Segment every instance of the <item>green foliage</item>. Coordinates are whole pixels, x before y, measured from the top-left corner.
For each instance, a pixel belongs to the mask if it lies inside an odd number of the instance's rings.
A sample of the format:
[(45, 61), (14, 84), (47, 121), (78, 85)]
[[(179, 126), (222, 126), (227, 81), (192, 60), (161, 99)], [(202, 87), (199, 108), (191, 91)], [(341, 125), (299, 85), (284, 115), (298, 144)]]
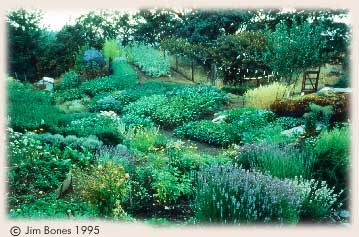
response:
[(135, 149), (141, 152), (146, 153), (150, 152), (152, 150), (157, 150), (162, 148), (166, 145), (167, 139), (164, 135), (159, 132), (159, 130), (153, 127), (148, 127), (150, 128), (141, 128), (137, 129), (133, 128), (127, 132), (125, 141), (123, 142), (133, 149)]
[(350, 87), (351, 83), (350, 82), (350, 77), (348, 73), (346, 73), (339, 77), (339, 78), (335, 83), (333, 86), (339, 88), (345, 88)]
[(305, 128), (307, 133), (312, 135), (316, 133), (317, 123), (319, 122), (323, 123), (324, 126), (328, 126), (331, 117), (333, 112), (332, 111), (332, 106), (330, 105), (326, 106), (322, 106), (311, 103), (309, 106), (310, 108), (310, 112), (306, 113), (303, 117), (305, 118)]
[(275, 123), (279, 125), (284, 129), (282, 130), (287, 130), (301, 125), (304, 124), (304, 120), (302, 118), (286, 117), (280, 117), (276, 119)]
[(317, 158), (314, 168), (315, 172), (315, 176), (320, 179), (327, 181), (328, 185), (334, 186), (338, 189), (342, 189), (348, 185), (348, 177), (350, 166), (350, 132), (349, 127), (345, 127), (341, 128), (335, 128), (330, 131), (323, 130), (320, 134), (314, 145), (314, 152)]
[(15, 209), (14, 208), (9, 210), (9, 216), (12, 218), (30, 218), (35, 219), (39, 218), (44, 219), (51, 217), (52, 218), (66, 219), (70, 216), (76, 218), (87, 218), (94, 217), (95, 213), (91, 209), (87, 203), (76, 200), (72, 198), (67, 200), (63, 199), (56, 199), (53, 193), (35, 200), (32, 202), (23, 204), (19, 206)]
[(196, 175), (196, 185), (195, 204), (196, 216), (199, 221), (205, 223), (223, 224), (276, 223), (297, 223), (299, 218), (300, 205), (304, 198), (295, 186), (292, 181), (287, 179), (281, 180), (277, 178), (257, 172), (250, 172), (236, 167), (231, 164), (225, 165), (214, 165), (202, 168)]
[(106, 40), (103, 47), (103, 54), (106, 62), (108, 63), (110, 58), (114, 59), (114, 58), (119, 56), (120, 54), (118, 43), (117, 44), (116, 40)]
[(195, 121), (187, 123), (175, 129), (174, 134), (184, 137), (219, 146), (227, 146), (233, 143), (238, 143), (240, 139), (240, 135), (236, 129), (236, 127), (231, 124), (220, 123), (218, 124), (213, 122), (209, 120), (202, 120), (200, 121)]
[(129, 186), (127, 185), (129, 176), (124, 170), (123, 166), (112, 161), (108, 161), (96, 164), (95, 166), (91, 166), (87, 169), (83, 171), (77, 169), (73, 170), (75, 183), (74, 188), (82, 200), (89, 203), (94, 210), (102, 217), (121, 217), (124, 213), (122, 207), (122, 203), (124, 203), (128, 197), (129, 189), (128, 191)]
[(78, 74), (74, 71), (69, 71), (64, 74), (63, 79), (59, 85), (55, 88), (58, 89), (65, 90), (78, 87), (80, 82)]
[(105, 92), (109, 92), (115, 90), (119, 90), (124, 89), (133, 85), (133, 81), (131, 80), (126, 80), (126, 78), (121, 79), (121, 78), (110, 76), (106, 76), (104, 77), (98, 77), (92, 80), (83, 82), (80, 87), (83, 93), (84, 93), (90, 96), (94, 96), (101, 93)]
[(15, 208), (23, 204), (34, 202), (37, 199), (43, 197), (50, 192), (54, 191), (65, 178), (71, 166), (71, 161), (68, 159), (61, 159), (61, 157), (57, 150), (48, 146), (43, 146), (40, 141), (36, 140), (29, 134), (22, 134), (9, 129), (7, 134), (8, 142), (8, 149), (9, 169), (8, 173), (9, 183), (9, 208)]
[(258, 170), (269, 173), (273, 176), (280, 178), (292, 178), (302, 176), (308, 179), (312, 177), (313, 164), (315, 161), (315, 157), (311, 152), (304, 149), (299, 149), (288, 145), (282, 148), (279, 144), (264, 143), (260, 144), (246, 144), (238, 148), (237, 153), (234, 161), (246, 168), (254, 170)]
[(27, 11), (23, 9), (12, 11), (7, 15), (7, 25), (9, 40), (9, 71), (11, 75), (22, 81), (36, 81), (40, 76), (38, 73), (38, 64), (43, 51), (45, 38), (40, 27), (40, 25), (42, 18), (42, 13), (39, 11)]
[(53, 105), (53, 99), (51, 96), (51, 94), (45, 91), (39, 91), (34, 89), (29, 85), (24, 85), (18, 82), (10, 81), (8, 85), (8, 100), (9, 104), (8, 109), (8, 115), (10, 119), (10, 126), (16, 130), (20, 131), (37, 129), (41, 127), (47, 129), (53, 130), (57, 127), (57, 123), (61, 114), (59, 110)]
[(138, 66), (138, 67), (148, 75), (152, 77), (159, 77), (165, 75), (170, 75), (170, 67), (169, 63), (168, 58), (163, 56), (163, 54), (151, 46), (138, 43), (135, 43), (130, 46), (127, 46), (127, 51), (128, 59)]
[(186, 122), (202, 118), (210, 114), (225, 103), (226, 99), (223, 93), (211, 87), (201, 86), (203, 87), (195, 87), (189, 88), (185, 87), (172, 93), (168, 97), (161, 95), (155, 95), (148, 97), (143, 97), (137, 101), (125, 107), (125, 113), (132, 116), (130, 118), (136, 117), (149, 118), (157, 124), (167, 127), (172, 127), (180, 125)]
[(81, 137), (88, 136), (92, 134), (98, 137), (104, 144), (111, 145), (115, 145), (121, 143), (123, 139), (123, 135), (125, 131), (124, 125), (118, 116), (113, 112), (108, 112), (104, 111), (99, 114), (94, 114), (90, 116), (70, 121), (70, 122), (59, 129), (60, 132), (69, 135), (75, 135)]
[(77, 100), (82, 98), (85, 96), (82, 91), (78, 88), (71, 88), (73, 89), (60, 90), (56, 90), (54, 93), (54, 97), (56, 101), (56, 102), (60, 104), (66, 102), (64, 101), (68, 101)]
[(228, 93), (236, 94), (238, 95), (242, 95), (248, 90), (252, 88), (248, 86), (238, 86), (226, 85), (221, 89), (224, 91)]
[(98, 101), (96, 101), (89, 105), (89, 110), (92, 112), (109, 111), (113, 111), (117, 113), (120, 113), (122, 110), (123, 105), (122, 105), (120, 101), (116, 100), (115, 97), (114, 97), (110, 95), (97, 100)]
[(299, 76), (300, 73), (311, 67), (317, 66), (318, 64), (323, 63), (325, 59), (321, 53), (321, 52), (325, 45), (325, 41), (321, 35), (322, 31), (322, 27), (318, 25), (313, 25), (306, 21), (300, 24), (295, 19), (290, 27), (284, 22), (276, 25), (275, 31), (267, 34), (268, 46), (265, 58), (265, 63), (271, 68), (273, 72), (284, 78), (284, 81), (289, 85), (293, 83), (293, 79)]

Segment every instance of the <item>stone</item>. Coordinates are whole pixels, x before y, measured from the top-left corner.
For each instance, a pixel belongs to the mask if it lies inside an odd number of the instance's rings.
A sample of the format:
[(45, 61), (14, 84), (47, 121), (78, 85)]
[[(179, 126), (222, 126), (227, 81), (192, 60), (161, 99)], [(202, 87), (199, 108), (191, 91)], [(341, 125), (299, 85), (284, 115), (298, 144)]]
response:
[(217, 117), (212, 120), (213, 123), (223, 123), (224, 122), (226, 117), (228, 116), (225, 115), (221, 115)]

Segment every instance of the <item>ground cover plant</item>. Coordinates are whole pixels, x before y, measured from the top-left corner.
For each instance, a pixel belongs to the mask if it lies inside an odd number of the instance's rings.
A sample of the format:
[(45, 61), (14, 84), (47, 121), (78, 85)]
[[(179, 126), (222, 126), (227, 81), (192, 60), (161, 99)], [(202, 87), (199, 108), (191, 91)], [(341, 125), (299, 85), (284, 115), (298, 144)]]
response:
[[(349, 210), (352, 191), (348, 175), (351, 170), (350, 139), (352, 124), (349, 116), (350, 88), (329, 89), (301, 95), (292, 83), (306, 71), (325, 64), (320, 74), (319, 90), (327, 82), (342, 87), (350, 85), (347, 63), (348, 29), (344, 23), (334, 22), (341, 14), (329, 10), (281, 12), (262, 10), (260, 19), (255, 10), (238, 12), (193, 10), (175, 12), (159, 9), (155, 11), (142, 10), (136, 13), (113, 15), (109, 12), (91, 12), (76, 19), (74, 25), (68, 25), (59, 31), (50, 33), (35, 22), (42, 16), (23, 10), (10, 12), (8, 17), (9, 37), (9, 55), (8, 100), (6, 140), (8, 155), (7, 184), (7, 213), (12, 218), (57, 218), (74, 220), (91, 218), (156, 225), (197, 225), (215, 224), (240, 226), (254, 224), (268, 225), (325, 224), (349, 224), (351, 215)], [(55, 75), (53, 89), (32, 83), (44, 77)], [(181, 67), (190, 69), (195, 77), (201, 67), (202, 83), (186, 78)], [(340, 63), (339, 71), (327, 78), (330, 65)], [(188, 65), (182, 65), (179, 58), (188, 58)]]

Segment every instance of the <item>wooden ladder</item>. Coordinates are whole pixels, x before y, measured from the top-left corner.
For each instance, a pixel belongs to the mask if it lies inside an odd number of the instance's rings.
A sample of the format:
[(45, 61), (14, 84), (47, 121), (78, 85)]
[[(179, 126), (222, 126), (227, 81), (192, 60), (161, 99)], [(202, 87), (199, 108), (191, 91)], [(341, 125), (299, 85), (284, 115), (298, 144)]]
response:
[(312, 93), (316, 92), (318, 88), (318, 84), (320, 71), (320, 66), (317, 71), (315, 70), (309, 70), (304, 72), (303, 76), (302, 87), (301, 92), (304, 92), (304, 94)]

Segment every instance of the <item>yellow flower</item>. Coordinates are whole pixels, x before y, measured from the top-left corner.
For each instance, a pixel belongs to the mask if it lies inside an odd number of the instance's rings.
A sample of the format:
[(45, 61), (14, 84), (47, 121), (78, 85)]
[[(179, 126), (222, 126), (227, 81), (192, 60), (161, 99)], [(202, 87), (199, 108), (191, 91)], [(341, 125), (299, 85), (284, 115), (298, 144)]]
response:
[(98, 169), (101, 170), (103, 169), (103, 166), (102, 165), (98, 165)]
[(125, 178), (128, 179), (130, 177), (128, 173), (125, 173)]

